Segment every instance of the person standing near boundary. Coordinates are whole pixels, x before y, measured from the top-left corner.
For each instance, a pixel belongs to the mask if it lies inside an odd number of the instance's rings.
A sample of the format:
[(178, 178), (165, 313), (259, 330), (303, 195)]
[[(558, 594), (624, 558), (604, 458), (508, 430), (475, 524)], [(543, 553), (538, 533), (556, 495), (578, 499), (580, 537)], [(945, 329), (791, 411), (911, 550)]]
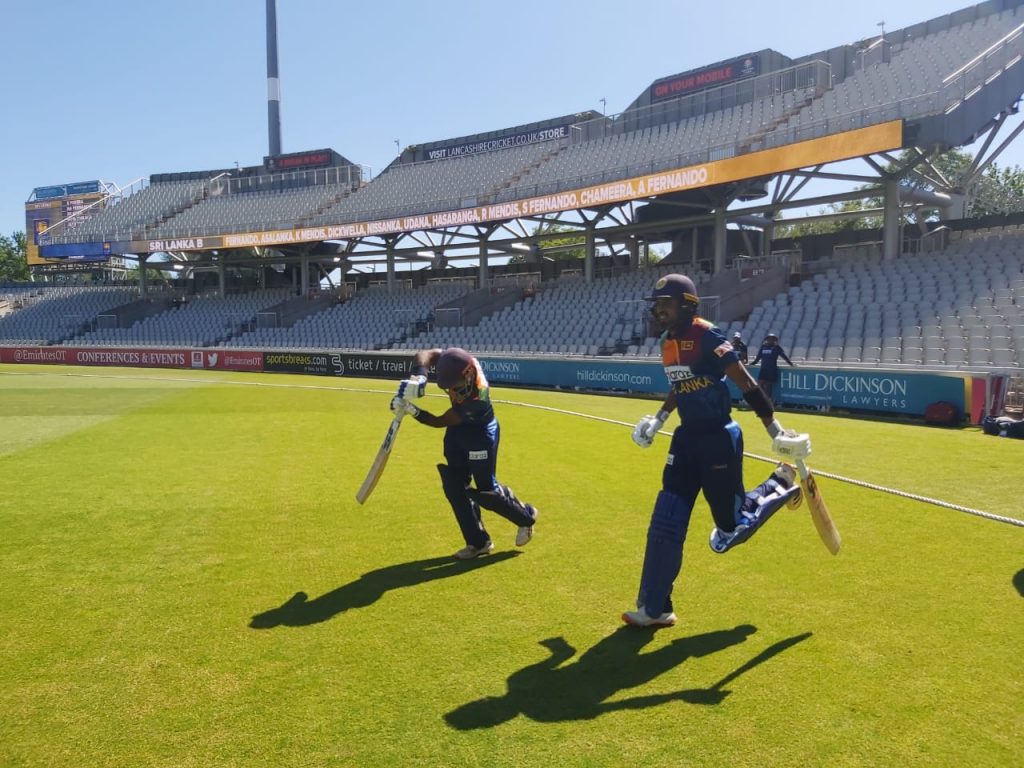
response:
[(731, 343), (734, 350), (736, 352), (740, 362), (747, 366), (748, 363), (748, 346), (743, 341), (740, 331), (736, 331), (733, 335)]
[(673, 410), (679, 413), (681, 424), (674, 430), (648, 530), (636, 610), (623, 612), (622, 620), (635, 627), (664, 627), (676, 623), (672, 600), (673, 585), (681, 569), (684, 543), (697, 494), (702, 491), (716, 523), (708, 542), (713, 551), (720, 554), (746, 541), (783, 505), (797, 506), (801, 500), (793, 466), (780, 462), (766, 481), (747, 493), (742, 476), (743, 434), (731, 415), (731, 397), (725, 379), (732, 381), (773, 438), (773, 450), (798, 459), (810, 454), (810, 437), (784, 430), (776, 419), (769, 399), (747, 371), (723, 333), (711, 323), (697, 316), (699, 299), (692, 279), (677, 273), (659, 278), (647, 300), (653, 302), (652, 313), (664, 330), (660, 340), (664, 368), (671, 388), (656, 416), (644, 416), (633, 430), (632, 439), (643, 448), (649, 447)]
[[(465, 541), (465, 546), (453, 555), (456, 559), (467, 560), (491, 553), (494, 546), (481, 518), (481, 508), (493, 511), (518, 526), (515, 545), (522, 548), (532, 539), (538, 512), (534, 506), (520, 501), (509, 487), (497, 482), (496, 469), (500, 430), (490, 399), (488, 382), (478, 361), (464, 349), (451, 347), (445, 350), (438, 349), (422, 350), (416, 353), (410, 379), (401, 381), (390, 405), (392, 412), (403, 411), (422, 424), (446, 430), (443, 444), (446, 463), (437, 465), (444, 493), (451, 506)], [(438, 386), (448, 394), (452, 406), (438, 417), (412, 403), (425, 394), (428, 370), (435, 367)]]
[(778, 342), (778, 336), (774, 332), (767, 334), (751, 366), (760, 364), (757, 381), (775, 408), (778, 402), (775, 396), (775, 387), (779, 380), (778, 363), (779, 357), (783, 358), (791, 367), (795, 367), (794, 363), (790, 360)]

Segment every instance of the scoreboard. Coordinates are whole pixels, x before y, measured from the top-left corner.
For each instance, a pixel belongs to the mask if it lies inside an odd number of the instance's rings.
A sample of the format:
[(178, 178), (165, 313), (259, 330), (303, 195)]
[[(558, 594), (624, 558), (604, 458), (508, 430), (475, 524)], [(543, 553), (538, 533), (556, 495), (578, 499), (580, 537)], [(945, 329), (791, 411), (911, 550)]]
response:
[(91, 217), (103, 209), (106, 194), (100, 181), (91, 181), (36, 188), (26, 203), (26, 240), (27, 262), (29, 266), (64, 263), (65, 259), (45, 259), (39, 256), (39, 245), (49, 245), (52, 235), (71, 233)]

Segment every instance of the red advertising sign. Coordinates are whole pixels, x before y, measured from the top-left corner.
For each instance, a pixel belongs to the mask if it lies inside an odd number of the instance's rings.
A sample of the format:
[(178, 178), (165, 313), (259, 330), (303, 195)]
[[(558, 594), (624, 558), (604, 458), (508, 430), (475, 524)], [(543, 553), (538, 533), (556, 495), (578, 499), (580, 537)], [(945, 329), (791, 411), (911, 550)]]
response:
[(749, 56), (718, 65), (657, 81), (650, 88), (650, 98), (652, 102), (673, 98), (733, 82), (737, 80), (755, 76), (760, 72), (759, 59), (755, 56)]

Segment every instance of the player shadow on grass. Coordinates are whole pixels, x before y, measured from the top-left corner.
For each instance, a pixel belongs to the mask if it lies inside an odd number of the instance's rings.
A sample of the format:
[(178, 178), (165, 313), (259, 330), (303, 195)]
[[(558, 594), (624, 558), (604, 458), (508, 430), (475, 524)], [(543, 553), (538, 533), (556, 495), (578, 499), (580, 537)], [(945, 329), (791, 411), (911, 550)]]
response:
[(811, 636), (808, 632), (775, 643), (708, 688), (697, 688), (609, 701), (618, 692), (646, 684), (689, 658), (709, 655), (745, 641), (757, 629), (750, 625), (742, 625), (730, 630), (720, 630), (678, 639), (650, 653), (641, 654), (640, 650), (654, 638), (654, 632), (622, 627), (585, 652), (574, 664), (563, 666), (577, 651), (560, 636), (539, 641), (551, 654), (549, 658), (515, 672), (507, 678), (507, 694), (499, 697), (487, 697), (462, 705), (443, 717), (452, 728), (467, 730), (494, 727), (521, 714), (537, 722), (556, 722), (592, 719), (611, 711), (644, 708), (675, 701), (706, 705), (719, 704), (731, 692), (724, 687), (744, 673)]
[(467, 573), (518, 556), (519, 551), (508, 551), (466, 561), (458, 561), (449, 556), (419, 560), (388, 566), (365, 573), (360, 578), (313, 599), (304, 592), (298, 592), (281, 606), (255, 615), (250, 621), (249, 628), (266, 629), (282, 626), (304, 626), (326, 621), (347, 610), (371, 605), (389, 591)]
[(1016, 573), (1013, 578), (1013, 583), (1019, 594), (1024, 598), (1024, 569), (1022, 569)]

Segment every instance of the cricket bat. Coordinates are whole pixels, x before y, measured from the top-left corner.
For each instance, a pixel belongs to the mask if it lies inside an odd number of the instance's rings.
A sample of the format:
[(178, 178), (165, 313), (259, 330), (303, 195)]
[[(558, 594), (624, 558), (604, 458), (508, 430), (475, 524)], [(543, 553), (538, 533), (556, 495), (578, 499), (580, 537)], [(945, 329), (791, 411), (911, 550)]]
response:
[(405, 414), (405, 410), (400, 410), (393, 419), (377, 454), (361, 486), (355, 495), (358, 503), (363, 504), (372, 493), (385, 468), (398, 433), (402, 419)]
[(841, 543), (841, 537), (830, 515), (815, 478), (802, 459), (796, 459), (797, 468), (799, 473), (804, 495), (808, 504), (812, 520), (821, 539), (829, 551), (834, 555), (838, 553)]

